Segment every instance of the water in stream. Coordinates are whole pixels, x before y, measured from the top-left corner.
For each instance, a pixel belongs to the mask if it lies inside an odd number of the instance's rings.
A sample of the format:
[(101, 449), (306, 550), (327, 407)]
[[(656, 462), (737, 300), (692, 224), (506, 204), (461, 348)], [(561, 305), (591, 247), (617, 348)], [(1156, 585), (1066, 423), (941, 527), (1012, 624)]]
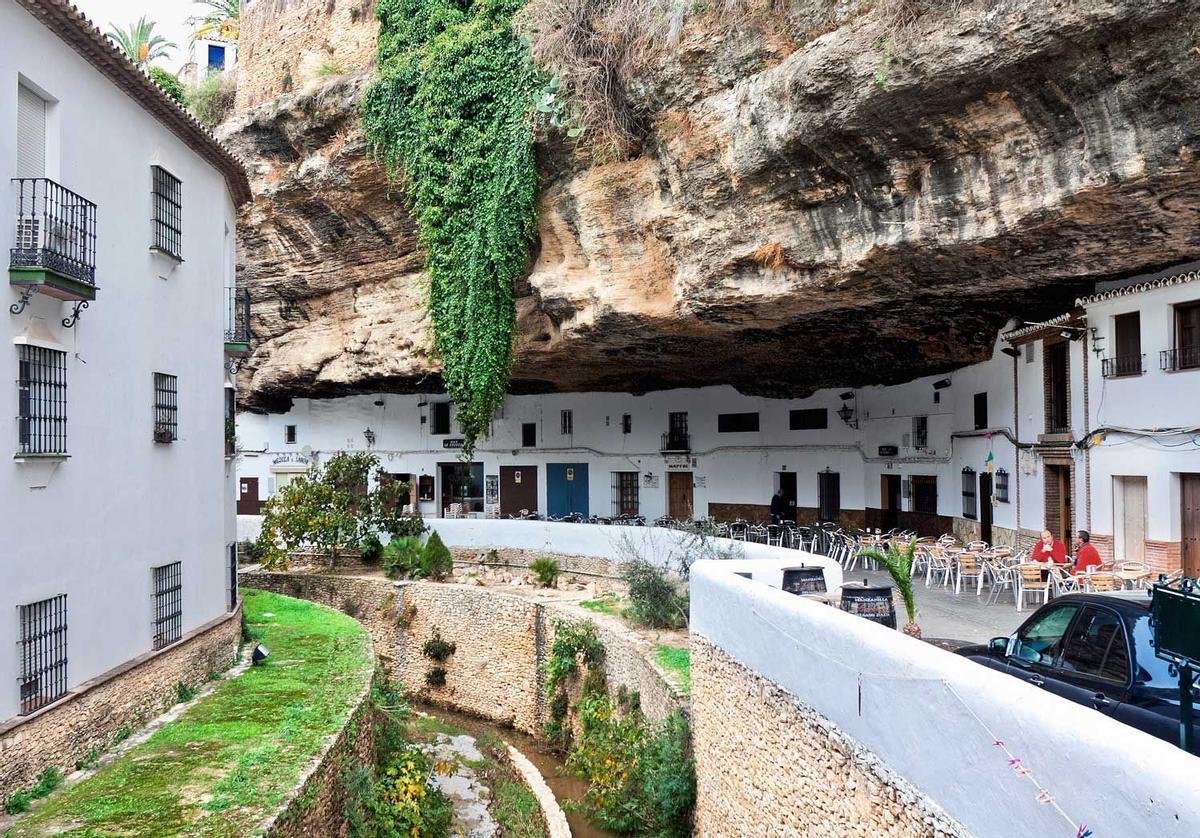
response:
[(567, 807), (567, 801), (582, 801), (587, 789), (587, 783), (577, 778), (567, 770), (560, 755), (551, 749), (548, 745), (520, 732), (452, 710), (425, 705), (416, 705), (415, 709), (439, 719), (476, 737), (489, 733), (497, 736), (523, 753), (541, 772), (547, 784), (563, 807), (574, 838), (613, 838), (613, 833), (600, 829), (588, 822), (582, 814)]

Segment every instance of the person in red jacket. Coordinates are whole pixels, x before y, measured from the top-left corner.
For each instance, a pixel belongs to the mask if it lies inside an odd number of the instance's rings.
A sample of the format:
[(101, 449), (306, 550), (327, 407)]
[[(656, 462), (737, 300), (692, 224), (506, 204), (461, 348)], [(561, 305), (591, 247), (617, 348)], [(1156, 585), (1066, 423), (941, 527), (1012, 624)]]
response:
[(1073, 569), (1075, 573), (1085, 572), (1090, 568), (1096, 567), (1102, 564), (1102, 559), (1096, 548), (1090, 544), (1090, 532), (1082, 530), (1077, 533), (1078, 543)]
[(1050, 530), (1043, 530), (1041, 538), (1034, 547), (1029, 561), (1036, 562), (1063, 564), (1067, 563), (1066, 546), (1060, 541), (1056, 540)]

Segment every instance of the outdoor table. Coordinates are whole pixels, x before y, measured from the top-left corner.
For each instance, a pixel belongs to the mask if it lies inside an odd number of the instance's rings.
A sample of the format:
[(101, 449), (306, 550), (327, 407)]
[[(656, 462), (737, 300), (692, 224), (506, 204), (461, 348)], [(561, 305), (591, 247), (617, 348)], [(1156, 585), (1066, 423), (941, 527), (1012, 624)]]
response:
[(1114, 571), (1113, 574), (1116, 579), (1120, 580), (1123, 589), (1130, 585), (1136, 589), (1138, 581), (1152, 578), (1153, 574), (1151, 570), (1145, 570), (1141, 571)]

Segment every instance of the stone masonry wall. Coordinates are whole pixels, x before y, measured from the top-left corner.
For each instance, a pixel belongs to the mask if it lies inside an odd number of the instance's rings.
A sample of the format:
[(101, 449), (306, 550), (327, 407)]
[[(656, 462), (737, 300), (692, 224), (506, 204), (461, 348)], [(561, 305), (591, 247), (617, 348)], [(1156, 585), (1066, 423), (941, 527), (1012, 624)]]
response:
[(782, 689), (749, 670), (698, 635), (691, 636), (693, 711), (692, 727), (698, 786), (695, 834), (700, 835), (804, 836), (808, 838), (878, 835), (930, 838), (937, 836), (966, 836), (965, 830), (920, 793), (830, 723)]
[(374, 61), (377, 26), (374, 0), (257, 0), (243, 5), (240, 23), (237, 91), (234, 108), (240, 111), (309, 85), (331, 71), (352, 72)]
[[(476, 715), (539, 737), (546, 719), (542, 667), (553, 639), (555, 618), (595, 621), (606, 650), (605, 674), (613, 692), (622, 687), (640, 692), (642, 708), (648, 717), (659, 719), (680, 708), (681, 700), (648, 657), (654, 645), (632, 630), (573, 605), (541, 596), (535, 592), (515, 593), (477, 586), (422, 582), (394, 583), (384, 578), (328, 574), (242, 572), (240, 584), (325, 604), (357, 618), (365, 625), (375, 645), (375, 651), (409, 692), (429, 702)], [(441, 688), (426, 687), (425, 675), (436, 663), (422, 654), (436, 626), (444, 640), (457, 644), (455, 653), (444, 664), (447, 682)]]
[(100, 752), (110, 747), (117, 731), (126, 726), (134, 728), (156, 717), (177, 702), (177, 688), (180, 683), (195, 687), (203, 683), (211, 671), (222, 671), (233, 664), (241, 635), (241, 604), (237, 609), (191, 632), (179, 642), (163, 650), (147, 653), (84, 683), (53, 704), (27, 716), (14, 718), (0, 725), (0, 798), (32, 785), (39, 772), (54, 765), (66, 774), (94, 748)]
[(281, 811), (266, 826), (264, 834), (270, 838), (307, 838), (311, 836), (347, 836), (346, 807), (347, 792), (345, 780), (347, 769), (358, 764), (372, 765), (375, 761), (375, 742), (371, 703), (371, 687), (375, 680), (375, 676), (366, 683), (346, 724), (312, 765)]

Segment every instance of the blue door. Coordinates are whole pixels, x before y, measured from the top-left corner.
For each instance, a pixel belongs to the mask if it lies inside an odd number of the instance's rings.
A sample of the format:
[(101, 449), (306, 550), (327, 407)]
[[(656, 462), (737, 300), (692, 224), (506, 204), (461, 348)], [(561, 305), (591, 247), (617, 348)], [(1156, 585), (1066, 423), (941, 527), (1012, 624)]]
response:
[(584, 463), (548, 463), (547, 468), (547, 516), (560, 517), (573, 513), (589, 516), (588, 475), (588, 465)]

